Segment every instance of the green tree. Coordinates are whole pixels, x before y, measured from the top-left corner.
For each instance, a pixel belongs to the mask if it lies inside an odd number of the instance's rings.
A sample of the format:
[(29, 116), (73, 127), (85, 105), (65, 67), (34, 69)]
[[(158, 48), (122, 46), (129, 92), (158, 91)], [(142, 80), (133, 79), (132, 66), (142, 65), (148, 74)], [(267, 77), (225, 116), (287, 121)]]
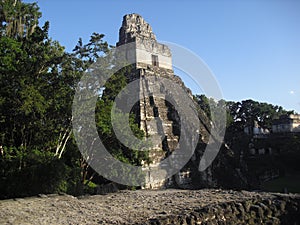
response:
[(194, 98), (195, 100), (198, 104), (201, 109), (205, 112), (207, 116), (211, 119), (211, 115), (209, 102), (209, 98), (208, 98), (203, 94), (201, 95), (195, 95)]
[(241, 102), (228, 102), (227, 105), (228, 105), (228, 109), (232, 117), (235, 124), (236, 125), (238, 125), (240, 130), (242, 130), (245, 126), (249, 125), (253, 127), (254, 121), (257, 121), (260, 126), (266, 128), (271, 129), (272, 122), (274, 119), (278, 119), (281, 115), (285, 114), (289, 114), (292, 113), (285, 110), (281, 107), (266, 103), (262, 103), (252, 100), (245, 100)]
[(38, 20), (41, 16), (41, 11), (40, 13), (39, 8), (36, 3), (24, 3), (20, 0), (2, 0), (0, 3), (0, 30), (1, 34), (6, 36), (11, 37), (16, 39), (29, 37), (35, 30), (38, 25)]
[[(47, 182), (39, 179), (44, 175), (38, 172), (47, 171), (48, 166), (58, 169), (54, 174), (59, 175), (52, 190), (61, 190), (61, 186), (67, 174), (66, 165), (63, 160), (58, 160), (62, 155), (71, 137), (71, 107), (75, 85), (81, 74), (74, 62), (74, 55), (65, 53), (64, 48), (57, 42), (52, 40), (48, 35), (49, 23), (45, 23), (43, 27), (39, 27), (38, 20), (41, 14), (36, 4), (29, 4), (18, 1), (8, 1), (1, 1), (1, 10), (0, 63), (0, 126), (1, 166), (6, 169), (1, 170), (1, 187), (6, 188), (3, 193), (11, 188), (21, 195), (34, 194), (29, 190), (25, 191), (24, 185), (44, 187), (40, 182)], [(24, 191), (13, 188), (18, 186), (23, 187)], [(27, 179), (21, 179), (18, 184), (17, 180), (24, 175)], [(53, 167), (53, 163), (62, 166)], [(8, 181), (11, 185), (2, 185)], [(50, 193), (50, 189), (43, 190)]]

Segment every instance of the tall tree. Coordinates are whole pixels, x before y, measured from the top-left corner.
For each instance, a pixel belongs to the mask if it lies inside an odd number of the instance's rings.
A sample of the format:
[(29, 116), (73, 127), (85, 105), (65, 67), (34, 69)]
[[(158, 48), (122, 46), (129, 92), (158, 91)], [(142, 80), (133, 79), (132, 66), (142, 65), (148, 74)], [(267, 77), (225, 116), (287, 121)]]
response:
[(0, 30), (3, 36), (4, 32), (6, 36), (14, 38), (25, 38), (30, 36), (38, 25), (38, 20), (41, 16), (41, 11), (40, 13), (39, 8), (36, 3), (24, 3), (20, 0), (2, 0), (0, 3), (0, 14), (1, 12), (0, 21)]

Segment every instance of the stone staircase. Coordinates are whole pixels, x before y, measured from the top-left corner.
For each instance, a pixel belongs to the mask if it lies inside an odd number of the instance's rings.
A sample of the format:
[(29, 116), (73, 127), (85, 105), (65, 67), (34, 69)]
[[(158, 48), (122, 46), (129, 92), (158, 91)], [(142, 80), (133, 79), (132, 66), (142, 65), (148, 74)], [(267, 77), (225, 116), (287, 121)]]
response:
[(177, 122), (169, 116), (169, 111), (172, 110), (166, 103), (164, 93), (160, 89), (161, 85), (158, 79), (156, 83), (151, 83), (151, 79), (146, 76), (142, 76), (140, 80), (140, 121), (140, 125), (141, 129), (145, 131), (147, 137), (151, 138), (153, 148), (151, 150), (149, 154), (152, 163), (153, 164), (149, 166), (154, 166), (164, 159), (175, 150), (178, 145), (179, 136), (175, 134), (173, 127), (176, 126)]

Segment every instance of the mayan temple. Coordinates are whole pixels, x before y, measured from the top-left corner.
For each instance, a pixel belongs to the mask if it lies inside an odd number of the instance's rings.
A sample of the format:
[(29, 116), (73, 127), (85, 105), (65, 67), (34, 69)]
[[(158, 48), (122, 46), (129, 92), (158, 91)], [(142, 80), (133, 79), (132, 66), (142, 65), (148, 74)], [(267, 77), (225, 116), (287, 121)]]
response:
[[(132, 43), (134, 47), (127, 54), (135, 58), (136, 62), (134, 66), (134, 71), (127, 75), (129, 82), (139, 79), (140, 100), (139, 104), (134, 111), (138, 118), (140, 128), (145, 132), (146, 136), (151, 136), (153, 147), (149, 154), (152, 163), (147, 167), (149, 175), (147, 176), (145, 188), (159, 188), (168, 186), (172, 186), (172, 179), (168, 179), (156, 180), (151, 172), (155, 167), (160, 162), (175, 151), (178, 146), (180, 135), (180, 119), (177, 112), (170, 103), (160, 96), (156, 96), (155, 93), (163, 93), (165, 98), (166, 96), (163, 90), (164, 86), (161, 79), (166, 78), (177, 84), (185, 90), (187, 97), (192, 98), (191, 91), (185, 87), (183, 83), (179, 77), (175, 75), (172, 66), (172, 56), (169, 47), (157, 41), (150, 25), (138, 14), (128, 14), (123, 17), (123, 21), (119, 33), (119, 41), (116, 46)], [(189, 183), (189, 171), (182, 171), (184, 180), (179, 178), (181, 183)], [(160, 136), (164, 136), (163, 140)]]

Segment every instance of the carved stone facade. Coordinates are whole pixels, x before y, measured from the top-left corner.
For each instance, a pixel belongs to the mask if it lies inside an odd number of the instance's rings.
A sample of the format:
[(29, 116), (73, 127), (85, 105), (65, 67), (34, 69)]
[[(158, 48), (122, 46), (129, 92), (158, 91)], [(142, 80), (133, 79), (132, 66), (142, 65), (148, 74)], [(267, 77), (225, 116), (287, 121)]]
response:
[(148, 65), (152, 65), (156, 67), (163, 68), (167, 69), (172, 71), (172, 63), (171, 52), (169, 48), (165, 45), (157, 42), (156, 37), (152, 31), (151, 27), (140, 15), (136, 14), (129, 14), (124, 16), (122, 26), (119, 32), (119, 41), (116, 46), (118, 46), (129, 43), (134, 43), (135, 48), (130, 50), (128, 54), (130, 57), (134, 57), (137, 63), (136, 68), (139, 69), (141, 68), (146, 69)]
[(157, 40), (153, 32), (151, 27), (140, 15), (136, 14), (128, 14), (123, 17), (123, 20), (122, 25), (119, 32), (119, 42), (116, 44), (119, 45), (127, 43), (132, 42), (134, 38), (139, 37), (145, 37), (153, 40)]

